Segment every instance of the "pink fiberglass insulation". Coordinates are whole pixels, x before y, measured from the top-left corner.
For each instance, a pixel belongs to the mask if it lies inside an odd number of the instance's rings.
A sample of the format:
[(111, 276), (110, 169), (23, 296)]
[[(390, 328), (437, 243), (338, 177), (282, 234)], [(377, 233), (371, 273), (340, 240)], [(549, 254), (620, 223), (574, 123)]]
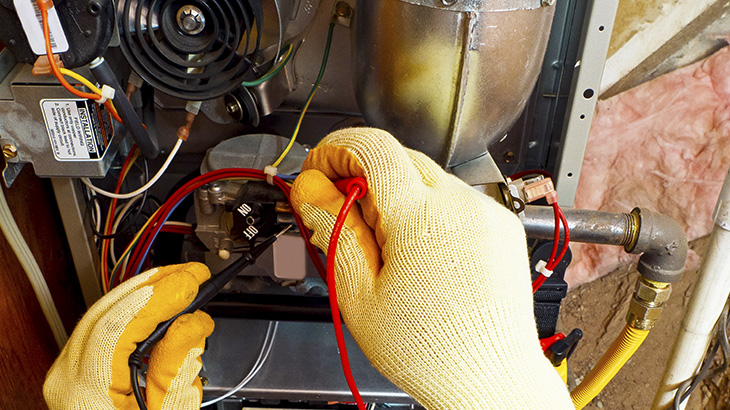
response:
[[(730, 48), (725, 47), (706, 59), (655, 79), (604, 101), (599, 101), (590, 134), (574, 206), (578, 208), (628, 213), (636, 206), (660, 212), (673, 218), (682, 224), (690, 241), (710, 233), (712, 225), (711, 215), (730, 162)], [(621, 248), (586, 244), (570, 244), (575, 256), (566, 276), (568, 283), (573, 287), (590, 281), (606, 274), (622, 265), (635, 262), (639, 257), (626, 254)], [(697, 255), (691, 254), (687, 265), (697, 264)]]

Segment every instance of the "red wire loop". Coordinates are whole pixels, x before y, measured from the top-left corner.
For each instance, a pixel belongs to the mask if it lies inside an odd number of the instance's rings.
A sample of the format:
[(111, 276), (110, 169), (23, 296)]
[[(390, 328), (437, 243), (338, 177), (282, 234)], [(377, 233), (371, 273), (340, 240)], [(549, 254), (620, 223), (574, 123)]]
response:
[(363, 183), (366, 186), (364, 179), (358, 178), (363, 181), (355, 181), (355, 179), (337, 181), (335, 184), (340, 190), (347, 189), (347, 195), (344, 203), (337, 217), (331, 236), (328, 248), (326, 268), (327, 272), (327, 284), (331, 311), (336, 339), (344, 374), (349, 388), (350, 388), (359, 410), (367, 410), (355, 382), (351, 369), (345, 341), (343, 331), (337, 299), (335, 280), (335, 257), (339, 238), (348, 214), (357, 199), (363, 197), (365, 192), (362, 188)]
[[(551, 255), (545, 268), (548, 270), (553, 271), (562, 260), (568, 249), (570, 238), (570, 234), (567, 219), (564, 213), (557, 203), (552, 204), (554, 210), (555, 222), (555, 230)], [(543, 285), (547, 278), (545, 275), (541, 274), (532, 282), (533, 294)], [(560, 239), (560, 225), (563, 224), (564, 234), (564, 239), (562, 247), (558, 255), (558, 247)]]

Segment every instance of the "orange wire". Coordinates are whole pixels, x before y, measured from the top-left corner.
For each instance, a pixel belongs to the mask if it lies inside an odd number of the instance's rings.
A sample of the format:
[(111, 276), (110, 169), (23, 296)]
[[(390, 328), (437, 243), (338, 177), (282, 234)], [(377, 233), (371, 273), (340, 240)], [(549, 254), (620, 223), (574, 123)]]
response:
[[(97, 100), (101, 99), (101, 96), (93, 93), (82, 92), (69, 84), (61, 73), (55, 61), (50, 39), (50, 30), (48, 20), (48, 15), (45, 1), (41, 0), (37, 0), (37, 4), (41, 13), (43, 29), (46, 51), (49, 62), (49, 64), (54, 75), (64, 88), (73, 94), (79, 97), (88, 99)], [(109, 99), (104, 104), (115, 120), (120, 123), (124, 123), (119, 116), (112, 108)]]
[(51, 69), (54, 75), (63, 86), (70, 92), (79, 97), (88, 99), (97, 100), (101, 98), (99, 95), (91, 93), (86, 93), (76, 89), (69, 84), (61, 74), (56, 64), (52, 50), (50, 38), (50, 33), (47, 10), (45, 2), (42, 0), (38, 0), (37, 4), (41, 13), (43, 29), (46, 51)]

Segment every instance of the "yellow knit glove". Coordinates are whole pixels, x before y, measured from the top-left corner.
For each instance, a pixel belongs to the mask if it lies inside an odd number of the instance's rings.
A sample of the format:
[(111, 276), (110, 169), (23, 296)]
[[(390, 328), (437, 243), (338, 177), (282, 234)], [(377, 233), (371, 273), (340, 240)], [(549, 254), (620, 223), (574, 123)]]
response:
[[(152, 269), (125, 282), (94, 304), (80, 321), (68, 342), (48, 373), (44, 387), (44, 397), (50, 409), (138, 409), (132, 393), (128, 360), (137, 343), (147, 338), (159, 323), (168, 320), (188, 306), (196, 296), (199, 285), (211, 276), (205, 264), (189, 263)], [(206, 313), (197, 312), (180, 316), (171, 326), (165, 336), (151, 351), (147, 376), (146, 398), (148, 409), (199, 409), (202, 398), (202, 386), (198, 377), (205, 340), (213, 331), (214, 323)]]
[(350, 213), (339, 241), (336, 258), (336, 286), (341, 312), (349, 330), (372, 364), (385, 376), (429, 409), (485, 409), (498, 408), (573, 409), (572, 403), (565, 385), (540, 349), (534, 317), (529, 268), (524, 230), (518, 218), (492, 199), (478, 192), (442, 169), (423, 154), (405, 148), (383, 130), (360, 128), (339, 131), (330, 135), (311, 151), (292, 190), (292, 201), (306, 225), (314, 231), (312, 242), (326, 252), (333, 224), (345, 198), (330, 181), (355, 176), (367, 178), (369, 192)]

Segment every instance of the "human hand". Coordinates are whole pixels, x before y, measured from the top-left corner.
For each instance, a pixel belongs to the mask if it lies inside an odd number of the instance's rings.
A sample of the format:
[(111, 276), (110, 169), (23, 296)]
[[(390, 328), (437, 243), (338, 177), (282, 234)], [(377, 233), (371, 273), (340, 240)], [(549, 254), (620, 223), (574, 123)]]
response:
[[(169, 320), (188, 306), (197, 294), (199, 285), (210, 277), (209, 269), (201, 263), (188, 263), (152, 269), (124, 282), (93, 305), (80, 321), (63, 350), (49, 371), (43, 389), (46, 402), (51, 410), (64, 409), (138, 409), (131, 387), (128, 359), (138, 343), (147, 338), (159, 323)], [(146, 396), (148, 409), (199, 409), (202, 397), (202, 385), (198, 376), (201, 366), (200, 356), (203, 352), (205, 340), (213, 331), (214, 323), (208, 315), (200, 311), (190, 314), (182, 315), (175, 320), (164, 337), (151, 351), (146, 380)]]
[(529, 267), (524, 230), (518, 218), (504, 207), (444, 171), (425, 155), (405, 148), (385, 131), (366, 128), (341, 130), (330, 135), (311, 151), (292, 189), (292, 204), (313, 232), (312, 242), (326, 252), (334, 223), (345, 197), (333, 184), (335, 180), (352, 177), (364, 177), (369, 185), (367, 194), (349, 214), (339, 240), (335, 270), (338, 301), (345, 323), (362, 350), (379, 371), (429, 409), (536, 408), (573, 408), (566, 386), (540, 349), (534, 317)]

